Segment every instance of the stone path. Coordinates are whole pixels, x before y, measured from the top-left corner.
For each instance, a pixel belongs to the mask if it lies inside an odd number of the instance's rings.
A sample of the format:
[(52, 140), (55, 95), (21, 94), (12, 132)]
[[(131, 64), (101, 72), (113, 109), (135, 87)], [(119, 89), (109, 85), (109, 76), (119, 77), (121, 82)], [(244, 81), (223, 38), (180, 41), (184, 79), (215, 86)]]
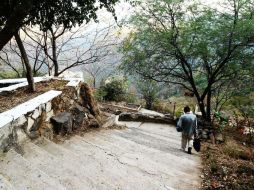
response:
[(199, 188), (201, 182), (200, 177), (200, 159), (197, 153), (189, 155), (180, 150), (180, 134), (175, 131), (175, 128), (167, 125), (146, 123), (128, 122), (127, 124), (128, 128), (121, 130), (105, 130), (88, 133), (83, 136), (75, 136), (61, 144), (56, 144), (45, 139), (41, 139), (35, 143), (27, 142), (24, 146), (24, 155), (22, 156), (12, 150), (0, 157), (0, 189), (9, 190), (9, 189), (24, 190), (82, 190), (171, 190), (175, 189), (184, 190), (195, 190)]

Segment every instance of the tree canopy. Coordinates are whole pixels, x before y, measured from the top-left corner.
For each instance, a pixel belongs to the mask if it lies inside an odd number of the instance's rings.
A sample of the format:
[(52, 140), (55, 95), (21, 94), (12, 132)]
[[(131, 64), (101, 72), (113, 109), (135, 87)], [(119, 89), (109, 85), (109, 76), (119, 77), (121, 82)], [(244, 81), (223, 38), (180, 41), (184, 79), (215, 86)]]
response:
[(145, 77), (161, 82), (170, 83), (183, 86), (186, 89), (194, 93), (204, 118), (210, 121), (211, 109), (211, 98), (218, 83), (230, 80), (246, 65), (253, 65), (254, 20), (253, 13), (253, 0), (222, 0), (223, 7), (214, 8), (206, 6), (196, 1), (174, 0), (149, 0), (145, 2), (135, 1), (135, 4), (139, 7), (137, 12), (130, 22), (134, 28), (123, 44), (124, 62), (122, 66), (127, 72), (131, 73), (135, 72)]
[(95, 0), (2, 0), (0, 8), (0, 51), (7, 42), (8, 42), (21, 27), (25, 25), (39, 25), (41, 30), (45, 31), (49, 29), (54, 25), (57, 26), (62, 25), (66, 28), (70, 28), (74, 26), (82, 24), (84, 21), (88, 22), (92, 19), (96, 20), (97, 16), (96, 12), (98, 9), (105, 8), (115, 16), (114, 10), (114, 6), (118, 0), (110, 0), (112, 1), (102, 0), (97, 1)]

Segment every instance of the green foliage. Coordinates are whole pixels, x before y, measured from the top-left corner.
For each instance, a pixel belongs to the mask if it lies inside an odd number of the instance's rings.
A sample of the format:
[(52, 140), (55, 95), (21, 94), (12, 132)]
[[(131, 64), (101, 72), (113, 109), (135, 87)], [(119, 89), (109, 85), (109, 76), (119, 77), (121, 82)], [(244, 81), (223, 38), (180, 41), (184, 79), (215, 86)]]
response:
[(157, 99), (156, 99), (153, 104), (153, 110), (157, 111), (161, 113), (170, 114), (168, 113), (172, 114), (173, 112), (173, 105), (168, 102), (169, 101), (165, 101)]
[(116, 78), (115, 77), (108, 79), (103, 86), (101, 86), (99, 90), (99, 94), (103, 97), (103, 100), (110, 101), (121, 101), (125, 100), (126, 94), (127, 94), (128, 82), (126, 79)]
[(146, 105), (145, 107), (148, 109), (152, 109), (153, 105), (153, 104), (156, 100), (159, 93), (160, 89), (159, 85), (153, 80), (141, 78), (137, 78), (137, 85), (138, 91), (142, 94), (144, 101), (145, 99)]
[[(17, 72), (16, 72), (12, 70), (8, 71), (4, 71), (0, 72), (0, 78), (2, 79), (6, 79), (21, 78), (25, 78), (26, 76), (24, 72), (23, 73), (23, 69), (18, 69)], [(34, 77), (40, 77), (45, 75), (47, 73), (42, 73), (44, 72), (36, 71), (38, 72), (34, 73)]]
[(232, 97), (230, 101), (229, 100), (229, 104), (233, 106), (233, 108), (237, 109), (240, 115), (245, 118), (254, 118), (254, 92), (240, 96), (236, 96)]
[(24, 17), (29, 19), (25, 24), (32, 25), (39, 25), (41, 29), (45, 31), (49, 29), (53, 26), (63, 25), (67, 28), (82, 24), (84, 21), (88, 22), (92, 19), (97, 20), (97, 15), (96, 11), (99, 9), (104, 8), (113, 13), (114, 13), (114, 8), (112, 7), (116, 4), (117, 0), (108, 1), (100, 0), (99, 1), (93, 0), (88, 1), (86, 0), (37, 0), (39, 1), (29, 0), (25, 1), (19, 0), (11, 0), (13, 1), (6, 0), (2, 0), (0, 8), (0, 29), (3, 28), (10, 18), (12, 16), (16, 16), (17, 13), (22, 12), (21, 16), (22, 15), (27, 15)]
[[(220, 7), (216, 8), (209, 8), (209, 6), (204, 6), (196, 1), (178, 0), (171, 1), (165, 0), (149, 0), (145, 2), (135, 1), (137, 5), (142, 7), (130, 21), (134, 29), (126, 39), (122, 45), (123, 61), (121, 67), (129, 74), (137, 73), (157, 81), (180, 85), (186, 89), (194, 92), (199, 105), (210, 105), (210, 98), (204, 98), (212, 95), (218, 86), (228, 84), (226, 83), (240, 75), (246, 74), (247, 68), (253, 67), (254, 49), (250, 48), (253, 42), (254, 32), (253, 12), (251, 0), (241, 0), (231, 1), (223, 0), (220, 3), (226, 11), (221, 12)], [(210, 118), (210, 107), (205, 110), (203, 108), (203, 116), (208, 119)]]
[(34, 77), (41, 77), (46, 75), (46, 73), (44, 72), (38, 71), (34, 73), (33, 76)]
[(25, 77), (24, 74), (21, 70), (20, 69), (19, 73), (23, 73), (23, 74), (18, 74), (17, 72), (13, 71), (4, 71), (0, 72), (0, 77), (1, 79), (5, 79), (20, 78)]
[(101, 88), (100, 88), (96, 90), (95, 90), (93, 94), (96, 100), (101, 101), (102, 101), (107, 94), (107, 93), (102, 86)]
[(18, 78), (18, 76), (16, 72), (1, 72), (0, 74), (0, 78), (3, 79), (17, 78)]
[(229, 156), (233, 158), (245, 160), (252, 160), (254, 159), (254, 155), (253, 151), (251, 151), (248, 149), (242, 147), (242, 145), (240, 145), (236, 142), (232, 140), (229, 140), (223, 148), (223, 152)]
[(124, 98), (124, 100), (128, 103), (132, 104), (136, 104), (138, 101), (137, 95), (132, 93), (127, 93)]
[(218, 132), (222, 132), (225, 128), (225, 126), (228, 124), (229, 118), (222, 113), (220, 112), (215, 112), (214, 114), (214, 118), (217, 123), (218, 121), (219, 126), (218, 130), (220, 131)]
[(219, 168), (218, 169), (218, 164), (213, 160), (211, 158), (210, 165), (210, 169), (212, 173), (217, 173), (217, 172)]

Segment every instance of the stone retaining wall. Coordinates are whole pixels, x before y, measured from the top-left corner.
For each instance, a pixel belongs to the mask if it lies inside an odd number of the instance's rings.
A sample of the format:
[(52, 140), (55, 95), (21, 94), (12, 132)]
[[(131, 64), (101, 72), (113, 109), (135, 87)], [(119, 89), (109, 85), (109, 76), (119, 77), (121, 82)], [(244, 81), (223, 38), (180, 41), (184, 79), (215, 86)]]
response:
[[(51, 90), (28, 101), (0, 114), (0, 151), (8, 151), (11, 146), (17, 147), (25, 141), (27, 140), (36, 138), (42, 135), (50, 139), (53, 138), (53, 134), (52, 127), (49, 121), (52, 116), (59, 112), (54, 105), (55, 100), (60, 97), (64, 99), (63, 93), (60, 91)], [(75, 101), (78, 97), (79, 85), (82, 79), (68, 79), (70, 82), (66, 86), (65, 91), (70, 91), (66, 100), (70, 103)]]

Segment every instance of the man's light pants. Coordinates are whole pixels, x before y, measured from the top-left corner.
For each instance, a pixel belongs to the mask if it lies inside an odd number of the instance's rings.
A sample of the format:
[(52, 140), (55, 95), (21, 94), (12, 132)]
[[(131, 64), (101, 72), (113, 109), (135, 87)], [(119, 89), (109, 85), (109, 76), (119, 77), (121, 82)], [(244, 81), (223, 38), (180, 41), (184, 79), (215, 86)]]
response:
[(181, 145), (183, 150), (187, 149), (186, 148), (186, 145), (188, 145), (188, 148), (192, 148), (193, 144), (194, 135), (190, 136), (187, 134), (182, 133), (182, 138)]

